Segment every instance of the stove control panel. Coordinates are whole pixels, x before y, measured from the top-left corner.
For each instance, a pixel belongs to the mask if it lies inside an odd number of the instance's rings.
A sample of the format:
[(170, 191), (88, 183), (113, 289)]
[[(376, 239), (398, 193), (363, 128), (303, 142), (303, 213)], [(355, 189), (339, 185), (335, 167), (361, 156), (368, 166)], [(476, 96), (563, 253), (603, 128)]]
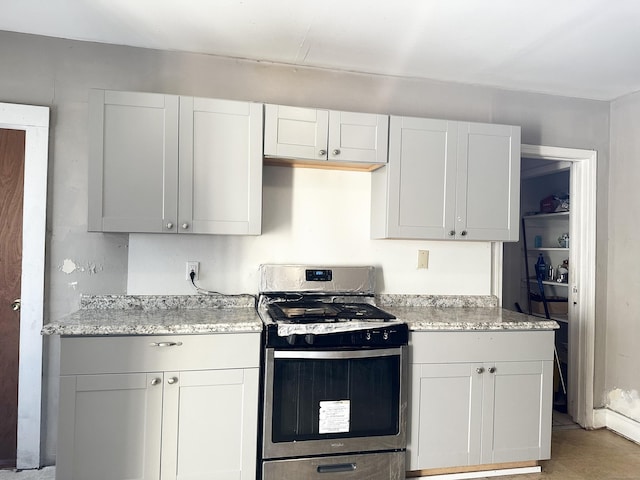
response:
[(266, 327), (266, 347), (293, 349), (326, 348), (347, 348), (362, 347), (381, 348), (408, 345), (408, 328), (406, 324), (395, 324), (383, 327), (335, 333), (315, 334), (293, 334), (286, 336), (277, 336), (277, 328), (274, 324)]
[(333, 274), (331, 269), (305, 269), (305, 275), (306, 281), (328, 282), (332, 281)]

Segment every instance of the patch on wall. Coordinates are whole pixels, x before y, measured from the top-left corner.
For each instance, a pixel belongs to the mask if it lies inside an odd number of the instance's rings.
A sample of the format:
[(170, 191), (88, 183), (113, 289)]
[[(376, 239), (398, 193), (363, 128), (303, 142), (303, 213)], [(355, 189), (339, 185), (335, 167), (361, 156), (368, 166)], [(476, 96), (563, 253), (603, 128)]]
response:
[(103, 266), (98, 266), (92, 263), (88, 263), (85, 265), (77, 265), (73, 260), (69, 259), (65, 259), (62, 265), (58, 267), (60, 271), (68, 275), (74, 272), (85, 272), (91, 275), (95, 274), (99, 271), (103, 271)]
[(640, 394), (635, 390), (626, 391), (621, 389), (614, 389), (607, 394), (607, 401), (606, 407), (614, 411), (632, 419), (640, 422)]

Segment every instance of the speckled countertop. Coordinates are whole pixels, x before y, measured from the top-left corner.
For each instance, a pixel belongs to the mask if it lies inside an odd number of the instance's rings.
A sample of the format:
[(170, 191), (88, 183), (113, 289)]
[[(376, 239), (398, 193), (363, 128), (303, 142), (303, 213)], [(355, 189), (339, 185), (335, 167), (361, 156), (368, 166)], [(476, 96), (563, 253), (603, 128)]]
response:
[(418, 295), (377, 295), (376, 300), (377, 305), (397, 318), (406, 323), (411, 331), (453, 331), (544, 330), (556, 329), (560, 326), (554, 321), (528, 315), (508, 310), (498, 307), (498, 299), (494, 296), (440, 296)]
[[(43, 335), (132, 335), (260, 332), (264, 325), (255, 309), (255, 298), (250, 295), (228, 296), (192, 295), (180, 296), (153, 296), (102, 295), (81, 297), (81, 309), (65, 317), (59, 321), (45, 325), (42, 331)], [(532, 330), (546, 330), (559, 328), (556, 322), (507, 310), (497, 307), (497, 298), (492, 296), (443, 296), (382, 294), (376, 296), (375, 303), (407, 324), (412, 331)]]
[(252, 296), (140, 296), (106, 295), (81, 297), (81, 309), (56, 322), (45, 325), (42, 330), (43, 335), (66, 335), (73, 336), (106, 335), (200, 334), (221, 333), (259, 332), (264, 327), (254, 307), (255, 301)]

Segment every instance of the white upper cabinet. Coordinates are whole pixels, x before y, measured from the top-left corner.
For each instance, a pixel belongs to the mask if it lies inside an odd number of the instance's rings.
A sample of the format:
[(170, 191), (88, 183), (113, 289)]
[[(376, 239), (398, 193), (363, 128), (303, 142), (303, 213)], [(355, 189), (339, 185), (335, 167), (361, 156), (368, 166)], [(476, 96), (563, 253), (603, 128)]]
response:
[(458, 128), (458, 168), (456, 194), (456, 212), (454, 228), (456, 238), (465, 238), (471, 240), (514, 241), (519, 240), (520, 190), (520, 127), (503, 125), (460, 122)]
[(376, 238), (450, 239), (480, 241), (517, 241), (519, 232), (520, 127), (392, 116), (390, 120), (389, 147), (389, 161), (386, 167), (372, 173), (371, 237)]
[(157, 94), (92, 90), (90, 96), (89, 230), (109, 232), (240, 234), (261, 234), (262, 166), (262, 104)]
[(178, 217), (180, 233), (239, 234), (261, 234), (262, 176), (262, 104), (212, 99), (180, 97), (180, 145)]
[(179, 97), (169, 95), (91, 90), (89, 100), (89, 198), (88, 231), (125, 232), (165, 232), (169, 223), (173, 228), (177, 221), (178, 139), (178, 113)]
[(356, 166), (385, 164), (387, 160), (388, 116), (384, 115), (271, 105), (267, 104), (265, 108), (265, 130), (264, 153), (266, 157), (306, 161), (325, 161), (336, 163), (352, 164)]

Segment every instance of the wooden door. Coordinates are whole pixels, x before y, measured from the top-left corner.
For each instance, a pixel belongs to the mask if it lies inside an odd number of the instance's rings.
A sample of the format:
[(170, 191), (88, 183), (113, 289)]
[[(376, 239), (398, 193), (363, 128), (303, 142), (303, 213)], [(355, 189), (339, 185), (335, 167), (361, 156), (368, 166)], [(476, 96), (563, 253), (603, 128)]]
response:
[(0, 373), (0, 463), (0, 467), (15, 467), (17, 432), (18, 383), (19, 338), (20, 317), (19, 312), (12, 309), (12, 303), (20, 297), (21, 285), (22, 233), (24, 178), (25, 131), (0, 129)]

